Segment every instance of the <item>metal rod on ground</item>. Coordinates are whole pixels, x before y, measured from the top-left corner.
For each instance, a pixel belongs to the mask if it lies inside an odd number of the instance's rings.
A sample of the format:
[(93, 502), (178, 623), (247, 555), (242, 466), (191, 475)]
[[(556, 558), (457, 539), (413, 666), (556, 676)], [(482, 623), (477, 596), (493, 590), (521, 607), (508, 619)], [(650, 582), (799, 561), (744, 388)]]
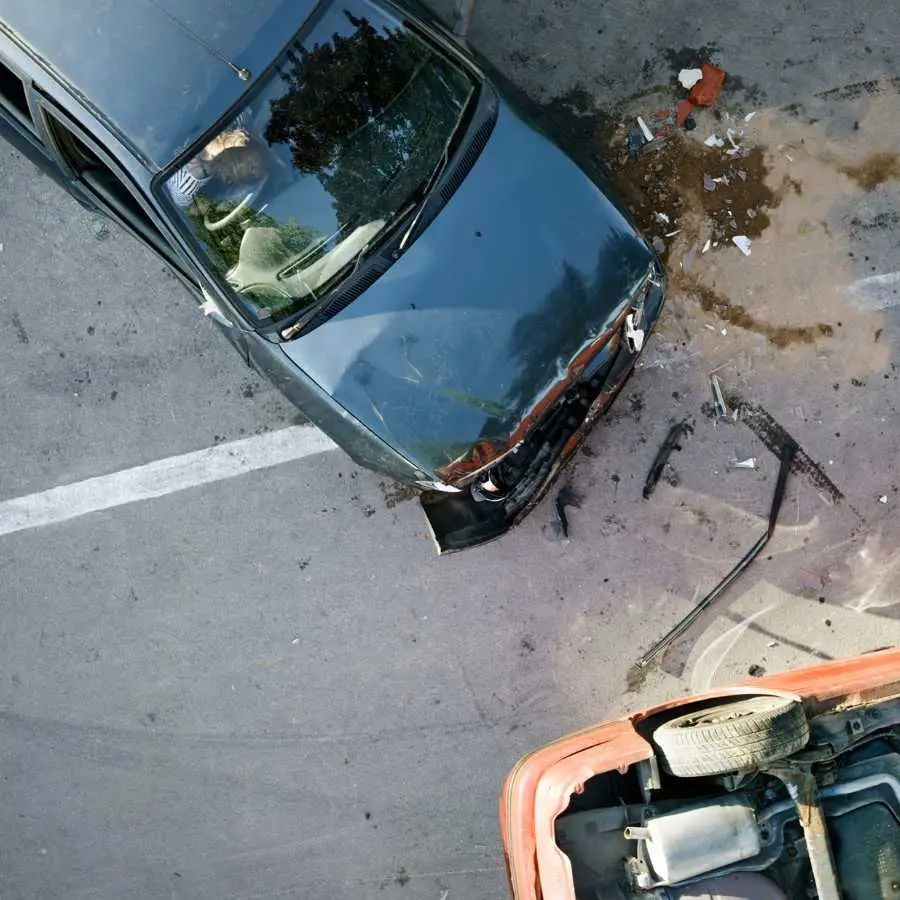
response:
[(474, 11), (476, 0), (455, 0), (453, 14), (453, 24), (452, 28), (453, 34), (459, 37), (464, 37), (467, 35), (472, 16)]
[(798, 447), (792, 443), (785, 443), (780, 450), (780, 465), (771, 507), (767, 530), (740, 561), (705, 597), (658, 642), (638, 660), (637, 667), (644, 668), (674, 641), (683, 634), (704, 611), (740, 576), (763, 549), (773, 534), (784, 496), (787, 479)]

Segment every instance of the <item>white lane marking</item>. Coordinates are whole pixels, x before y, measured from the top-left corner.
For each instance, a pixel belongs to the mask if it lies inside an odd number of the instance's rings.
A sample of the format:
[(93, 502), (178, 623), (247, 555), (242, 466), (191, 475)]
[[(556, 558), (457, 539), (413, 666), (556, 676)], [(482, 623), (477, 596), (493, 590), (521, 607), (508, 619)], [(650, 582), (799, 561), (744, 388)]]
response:
[(94, 512), (161, 496), (336, 449), (336, 445), (313, 426), (292, 426), (283, 429), (177, 456), (159, 460), (140, 466), (0, 502), (0, 536), (23, 530), (65, 521)]
[(862, 309), (870, 311), (879, 311), (900, 305), (900, 272), (891, 272), (861, 279), (848, 286), (848, 291), (852, 296), (854, 304)]

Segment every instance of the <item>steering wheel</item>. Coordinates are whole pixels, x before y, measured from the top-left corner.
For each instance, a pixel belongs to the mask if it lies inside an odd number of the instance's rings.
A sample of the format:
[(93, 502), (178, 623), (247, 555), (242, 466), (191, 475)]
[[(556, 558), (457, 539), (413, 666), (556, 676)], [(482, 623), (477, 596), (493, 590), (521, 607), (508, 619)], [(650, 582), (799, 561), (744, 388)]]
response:
[(215, 232), (227, 226), (240, 216), (248, 207), (256, 195), (257, 191), (251, 191), (238, 203), (234, 209), (227, 213), (220, 219), (216, 221), (211, 221), (208, 213), (204, 215), (204, 225), (207, 230), (211, 232)]

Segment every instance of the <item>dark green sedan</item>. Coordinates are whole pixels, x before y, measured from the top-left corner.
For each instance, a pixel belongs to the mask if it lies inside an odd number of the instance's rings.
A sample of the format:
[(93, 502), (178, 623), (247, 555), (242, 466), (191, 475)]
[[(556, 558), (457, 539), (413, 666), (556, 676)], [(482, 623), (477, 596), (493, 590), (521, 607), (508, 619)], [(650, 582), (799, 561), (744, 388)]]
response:
[(397, 0), (247, 0), (142, 0), (132, 3), (0, 0), (0, 132), (86, 204), (109, 215), (166, 259), (249, 364), (262, 373), (359, 464), (422, 489), (422, 503), (441, 551), (459, 549), (496, 538), (533, 508), (626, 380), (664, 302), (664, 276), (660, 262), (607, 192), (597, 161), (568, 151), (488, 65), (459, 43), (423, 6)]

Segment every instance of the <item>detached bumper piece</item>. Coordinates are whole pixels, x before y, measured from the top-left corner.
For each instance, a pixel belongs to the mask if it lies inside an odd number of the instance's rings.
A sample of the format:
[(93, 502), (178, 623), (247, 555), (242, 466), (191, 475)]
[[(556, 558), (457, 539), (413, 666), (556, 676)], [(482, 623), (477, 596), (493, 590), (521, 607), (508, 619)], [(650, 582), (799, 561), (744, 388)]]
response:
[(599, 416), (606, 411), (629, 375), (639, 354), (621, 335), (617, 335), (600, 352), (586, 375), (568, 389), (514, 452), (508, 455), (495, 467), (505, 483), (512, 485), (501, 501), (476, 500), (470, 488), (451, 494), (430, 491), (422, 494), (420, 499), (439, 552), (444, 553), (468, 548), (497, 538), (523, 518), (540, 500), (552, 485), (561, 468), (581, 445)]

